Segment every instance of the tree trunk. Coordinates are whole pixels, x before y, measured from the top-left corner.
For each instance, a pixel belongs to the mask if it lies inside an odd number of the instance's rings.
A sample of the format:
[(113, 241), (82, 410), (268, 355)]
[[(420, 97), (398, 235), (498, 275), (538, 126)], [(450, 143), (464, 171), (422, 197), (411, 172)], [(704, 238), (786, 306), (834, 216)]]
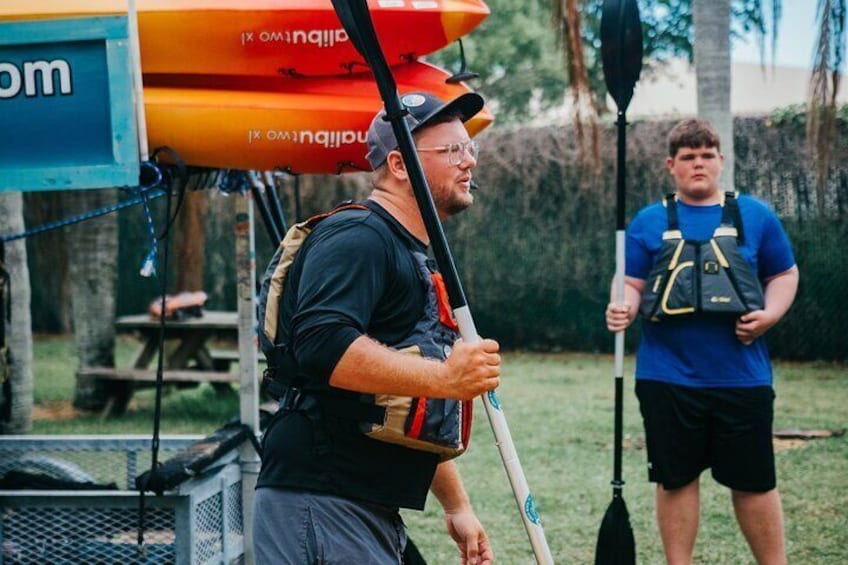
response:
[[(34, 332), (51, 332), (68, 334), (72, 331), (67, 253), (65, 229), (45, 231), (27, 240), (27, 253), (32, 274), (31, 301), (38, 306), (32, 309), (32, 324)], [(64, 208), (63, 191), (39, 191), (24, 193), (24, 221), (27, 226), (36, 227), (67, 218), (67, 212)]]
[(838, 111), (837, 102), (844, 66), (846, 30), (848, 26), (848, 2), (844, 0), (819, 0), (817, 13), (819, 30), (815, 46), (815, 59), (810, 81), (807, 109), (807, 131), (808, 145), (813, 155), (816, 175), (816, 209), (819, 216), (824, 217), (826, 213), (826, 184), (830, 170), (833, 144), (838, 135), (837, 120)]
[(206, 193), (202, 191), (191, 191), (186, 193), (184, 202), (176, 220), (175, 241), (176, 269), (177, 282), (175, 286), (175, 291), (198, 291), (203, 290), (204, 261), (204, 226), (203, 219), (207, 211)]
[[(118, 240), (118, 222), (116, 213), (110, 213), (78, 224), (68, 229), (67, 238), (73, 325), (80, 367), (101, 366), (114, 367), (115, 321), (115, 304)], [(78, 377), (73, 402), (75, 407), (87, 410), (100, 410), (105, 408), (110, 398), (114, 398), (116, 406), (123, 407), (130, 391), (129, 384), (108, 382), (92, 377)], [(112, 190), (86, 190), (66, 194), (65, 201), (72, 214), (108, 206), (116, 202), (116, 193)]]
[(724, 170), (720, 180), (722, 190), (734, 190), (734, 165), (733, 120), (731, 109), (730, 9), (731, 0), (693, 0), (694, 53), (697, 88), (697, 110), (700, 118), (710, 121), (718, 131), (721, 141), (721, 148), (725, 158)]
[[(0, 433), (6, 434), (31, 432), (32, 423), (33, 393), (32, 354), (32, 339), (30, 305), (30, 282), (25, 241), (21, 239), (0, 245), (5, 245), (5, 265), (10, 277), (11, 294), (9, 320), (3, 319), (0, 323), (6, 324), (6, 344), (9, 348), (11, 395), (11, 418), (9, 422), (0, 420)], [(23, 207), (23, 197), (21, 192), (0, 193), (0, 234), (24, 232)]]

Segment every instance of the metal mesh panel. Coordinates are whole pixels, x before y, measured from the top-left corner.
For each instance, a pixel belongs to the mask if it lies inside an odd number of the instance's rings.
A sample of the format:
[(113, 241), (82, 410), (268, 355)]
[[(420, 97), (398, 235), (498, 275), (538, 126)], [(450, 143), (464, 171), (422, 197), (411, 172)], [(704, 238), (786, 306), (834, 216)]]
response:
[(3, 563), (10, 565), (37, 563), (63, 564), (111, 565), (122, 562), (141, 563), (173, 563), (175, 559), (174, 540), (174, 509), (149, 509), (146, 515), (147, 531), (145, 535), (147, 559), (140, 559), (137, 543), (138, 510), (129, 508), (35, 507), (25, 508), (7, 508), (3, 511), (2, 538)]
[[(120, 490), (25, 491), (7, 490), (0, 492), (0, 564), (46, 563), (60, 565), (134, 563), (144, 564), (187, 563), (190, 555), (192, 563), (234, 563), (243, 555), (243, 516), (238, 465), (230, 464), (184, 483), (177, 489), (162, 496), (149, 496), (145, 516), (145, 554), (138, 553), (137, 537), (139, 499), (131, 487), (138, 472), (149, 467), (149, 439), (16, 436), (0, 437), (0, 476), (13, 469), (74, 482), (114, 483)], [(197, 438), (162, 438), (160, 450), (163, 460)]]
[(211, 563), (214, 558), (219, 556), (223, 551), (223, 497), (221, 493), (217, 493), (196, 506), (194, 535), (195, 539), (195, 562), (199, 564)]
[[(74, 439), (49, 439), (33, 438), (32, 441), (3, 442), (0, 446), (0, 476), (11, 470), (24, 471), (76, 482), (90, 482), (100, 485), (113, 485), (119, 489), (135, 490), (134, 480), (140, 469), (147, 469), (150, 465), (150, 439), (98, 439), (94, 438)], [(181, 448), (187, 446), (193, 439), (170, 439), (163, 439), (159, 454), (160, 461), (170, 458)]]
[(230, 485), (225, 489), (224, 494), (225, 506), (224, 510), (226, 531), (225, 530), (226, 552), (225, 557), (230, 558), (236, 553), (240, 555), (234, 560), (228, 561), (232, 565), (238, 563), (243, 563), (243, 553), (236, 548), (243, 546), (244, 539), (242, 493), (242, 483), (239, 481)]
[[(37, 452), (26, 450), (4, 450), (4, 459), (0, 464), (0, 475), (10, 470), (28, 471), (81, 482), (90, 482), (100, 485), (113, 485), (120, 489), (135, 490), (134, 481), (140, 470), (150, 468), (150, 451), (128, 450), (124, 452), (83, 449), (69, 449), (59, 451)], [(164, 460), (174, 455), (177, 450), (160, 450), (159, 461)]]
[(241, 483), (237, 482), (226, 488), (226, 501), (227, 531), (228, 536), (243, 536), (243, 513), (242, 504)]

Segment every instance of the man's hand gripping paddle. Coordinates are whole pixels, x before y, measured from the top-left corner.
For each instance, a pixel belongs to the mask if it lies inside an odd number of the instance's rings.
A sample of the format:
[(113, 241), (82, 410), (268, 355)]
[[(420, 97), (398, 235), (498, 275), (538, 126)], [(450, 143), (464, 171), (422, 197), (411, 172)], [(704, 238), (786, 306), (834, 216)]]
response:
[[(480, 340), (465, 298), (464, 292), (416, 152), (409, 126), (404, 119), (406, 111), (398, 96), (396, 83), (380, 47), (368, 9), (366, 0), (332, 0), (335, 9), (351, 41), (368, 63), (373, 73), (386, 110), (386, 117), (390, 122), (410, 178), (411, 183), (434, 253), (439, 268), (445, 281), (451, 306), (463, 340), (467, 342), (475, 342)], [(538, 564), (553, 564), (552, 557), (507, 425), (495, 392), (491, 391), (483, 396), (484, 405), (509, 480), (534, 552)]]

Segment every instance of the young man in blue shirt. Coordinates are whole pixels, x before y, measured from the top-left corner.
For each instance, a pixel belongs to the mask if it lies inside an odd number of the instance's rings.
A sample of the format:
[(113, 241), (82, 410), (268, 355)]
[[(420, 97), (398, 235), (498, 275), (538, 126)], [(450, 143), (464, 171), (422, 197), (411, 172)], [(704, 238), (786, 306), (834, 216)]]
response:
[[(739, 252), (762, 283), (765, 307), (734, 317), (700, 313), (645, 321), (636, 361), (636, 390), (645, 427), (650, 481), (656, 483), (656, 514), (668, 564), (691, 564), (699, 521), (699, 475), (709, 467), (715, 480), (730, 489), (739, 526), (759, 564), (786, 564), (782, 510), (776, 484), (774, 458), (771, 441), (774, 396), (770, 362), (763, 334), (783, 317), (795, 298), (799, 275), (788, 239), (777, 217), (765, 204), (746, 195), (736, 198), (744, 228), (744, 239), (739, 242)], [(694, 118), (678, 123), (669, 134), (669, 156), (665, 162), (676, 187), (676, 208), (680, 230), (685, 241), (707, 242), (722, 220), (724, 197), (718, 184), (723, 162), (718, 135), (709, 123)], [(628, 228), (626, 243), (625, 304), (608, 304), (605, 321), (610, 332), (624, 331), (636, 318), (651, 269), (659, 259), (669, 216), (662, 201), (640, 210)]]

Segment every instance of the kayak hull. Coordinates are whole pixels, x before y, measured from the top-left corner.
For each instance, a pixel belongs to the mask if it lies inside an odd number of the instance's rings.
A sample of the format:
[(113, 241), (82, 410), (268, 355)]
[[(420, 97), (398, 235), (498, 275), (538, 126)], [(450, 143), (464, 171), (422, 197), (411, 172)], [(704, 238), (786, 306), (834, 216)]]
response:
[[(367, 70), (366, 63), (353, 46), (328, 0), (138, 0), (137, 5), (142, 69), (143, 73), (277, 76), (281, 74), (293, 76), (316, 76), (355, 73)], [(401, 64), (438, 50), (472, 31), (490, 12), (482, 0), (368, 0), (373, 22), (388, 62), (392, 65)], [(104, 15), (126, 12), (126, 0), (29, 0), (25, 2), (7, 2), (0, 6), (0, 21)]]
[[(144, 97), (148, 140), (151, 149), (165, 145), (175, 150), (188, 165), (251, 170), (285, 170), (295, 173), (339, 173), (371, 169), (364, 157), (366, 132), (374, 115), (382, 108), (382, 100), (371, 76), (301, 79), (266, 79), (259, 77), (198, 76), (178, 79), (165, 75), (145, 75)], [(471, 90), (463, 84), (446, 84), (447, 73), (431, 65), (415, 62), (396, 68), (395, 73), (399, 93), (426, 90), (448, 100)], [(490, 124), (494, 118), (486, 108), (466, 124), (469, 134), (474, 135)]]

